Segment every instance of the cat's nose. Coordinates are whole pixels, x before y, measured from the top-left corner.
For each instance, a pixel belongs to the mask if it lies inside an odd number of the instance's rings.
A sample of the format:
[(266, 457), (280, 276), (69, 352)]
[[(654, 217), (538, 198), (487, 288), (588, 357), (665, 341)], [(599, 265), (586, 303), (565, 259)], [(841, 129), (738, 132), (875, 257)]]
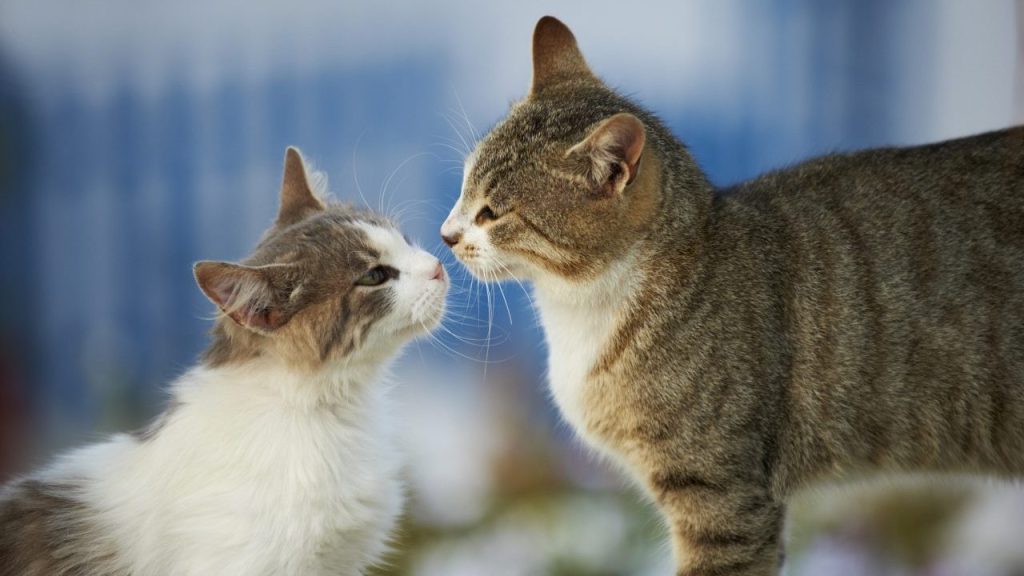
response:
[(462, 232), (453, 220), (454, 219), (450, 216), (443, 224), (440, 231), (442, 239), (449, 247), (453, 247), (458, 244), (462, 237)]
[(443, 266), (440, 262), (437, 262), (434, 270), (430, 278), (432, 280), (443, 280), (445, 276), (445, 270)]
[(454, 247), (461, 239), (461, 233), (454, 233), (450, 235), (442, 233), (441, 235), (444, 242), (450, 247)]

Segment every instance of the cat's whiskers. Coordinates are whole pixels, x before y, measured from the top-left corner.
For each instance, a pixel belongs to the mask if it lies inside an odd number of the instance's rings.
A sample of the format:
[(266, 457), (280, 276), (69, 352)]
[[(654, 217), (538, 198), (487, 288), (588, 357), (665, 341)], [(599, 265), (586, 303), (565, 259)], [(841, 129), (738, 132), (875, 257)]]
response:
[(487, 362), (490, 358), (491, 346), (491, 342), (490, 342), (493, 326), (494, 309), (493, 294), (489, 286), (490, 282), (488, 278), (484, 285), (486, 291), (487, 303), (487, 343), (484, 357), (485, 361), (482, 375), (483, 381), (487, 382)]
[[(388, 218), (402, 227), (408, 223), (428, 218), (429, 215), (418, 209), (424, 206), (429, 208), (437, 208), (434, 204), (428, 201), (419, 199), (407, 199), (402, 201), (394, 208), (389, 210)], [(408, 219), (407, 215), (414, 210), (418, 212)]]
[(473, 125), (464, 107), (461, 99), (458, 94), (457, 90), (453, 90), (453, 94), (458, 105), (458, 109), (466, 126), (470, 132), (474, 145), (480, 142), (480, 135)]
[[(394, 219), (390, 205), (390, 201), (387, 193), (391, 192), (391, 198), (393, 198), (395, 192), (404, 181), (405, 177), (392, 189), (390, 186), (396, 175), (406, 166), (412, 161), (425, 156), (438, 157), (430, 152), (419, 152), (411, 155), (398, 164), (384, 180), (381, 185), (381, 190), (379, 196), (379, 208), (378, 212), (388, 215), (388, 217)], [(387, 200), (387, 207), (385, 206)]]
[(443, 136), (434, 136), (439, 140), (431, 144), (433, 146), (439, 146), (447, 149), (455, 153), (456, 158), (442, 159), (442, 161), (450, 163), (457, 164), (460, 168), (463, 167), (463, 160), (467, 153), (464, 148), (461, 147), (461, 143), (459, 140)]
[(354, 184), (358, 195), (362, 201), (365, 208), (369, 210), (372, 209), (371, 206), (363, 192), (359, 181), (357, 163), (357, 156), (360, 143), (366, 131), (364, 130), (357, 139), (352, 154), (351, 162), (352, 166)]
[(478, 311), (480, 292), (478, 279), (472, 274), (468, 270), (465, 266), (458, 266), (457, 269), (464, 283), (468, 278), (469, 284), (469, 290), (468, 290), (470, 297), (465, 300), (463, 310), (468, 311), (472, 305)]
[[(456, 138), (439, 137), (439, 142), (434, 145), (443, 147), (455, 153), (459, 160), (450, 160), (442, 159), (442, 161), (451, 162), (461, 170), (464, 164), (464, 159), (472, 153), (480, 139), (480, 135), (471, 122), (459, 96), (457, 92), (453, 90), (453, 95), (457, 104), (457, 108), (439, 114), (445, 121), (455, 134)], [(468, 134), (463, 132), (468, 130)]]
[(492, 271), (491, 273), (492, 277), (492, 281), (497, 288), (501, 296), (506, 308), (507, 313), (510, 326), (512, 325), (512, 316), (510, 308), (500, 280), (498, 280), (497, 273)]
[[(483, 338), (476, 338), (460, 335), (443, 326), (447, 333), (461, 342), (476, 346), (482, 346), (494, 343), (499, 346), (508, 340), (510, 336), (508, 332), (502, 329), (500, 337), (495, 335), (493, 322), (488, 321), (486, 325), (489, 333)], [(451, 311), (446, 315), (446, 320), (454, 324), (472, 329), (477, 329), (483, 327), (480, 323), (479, 315), (468, 313), (468, 308), (473, 298), (465, 298), (461, 312)], [(453, 283), (451, 291), (457, 290), (462, 294), (479, 296), (479, 284), (476, 278), (466, 272), (464, 268), (458, 267), (458, 272), (464, 278), (468, 277), (471, 282), (470, 288), (458, 287)]]
[(520, 288), (530, 303), (531, 308), (535, 310), (534, 301), (532, 294), (518, 277), (512, 273), (507, 264), (503, 263), (499, 258), (493, 258), (492, 262), (506, 274), (507, 278), (515, 282)]
[(434, 334), (428, 330), (426, 330), (427, 327), (423, 324), (425, 334), (431, 343), (444, 353), (456, 356), (460, 358), (468, 360), (472, 362), (484, 364), (486, 369), (486, 364), (493, 362), (497, 363), (507, 360), (496, 361), (492, 361), (488, 359), (481, 360), (480, 358), (470, 356), (459, 351), (453, 348), (444, 342)]
[(472, 151), (473, 147), (462, 133), (457, 127), (455, 122), (446, 113), (441, 115), (456, 134), (463, 147), (461, 154), (464, 156), (468, 156)]
[(471, 327), (479, 328), (483, 326), (480, 322), (480, 319), (476, 316), (464, 313), (447, 310), (446, 312), (445, 319), (451, 319), (461, 326)]
[[(494, 338), (489, 339), (485, 337), (474, 337), (461, 335), (454, 332), (442, 324), (438, 329), (443, 331), (451, 337), (464, 344), (475, 347), (481, 348), (494, 341)], [(509, 340), (509, 332), (502, 330), (501, 339), (497, 341), (497, 345), (501, 345)], [(478, 328), (481, 326), (475, 326)]]
[(541, 322), (539, 310), (532, 293), (517, 276), (512, 273), (506, 264), (502, 262), (497, 258), (493, 258), (492, 262), (504, 272), (506, 276), (517, 284), (528, 300), (535, 326), (540, 326)]

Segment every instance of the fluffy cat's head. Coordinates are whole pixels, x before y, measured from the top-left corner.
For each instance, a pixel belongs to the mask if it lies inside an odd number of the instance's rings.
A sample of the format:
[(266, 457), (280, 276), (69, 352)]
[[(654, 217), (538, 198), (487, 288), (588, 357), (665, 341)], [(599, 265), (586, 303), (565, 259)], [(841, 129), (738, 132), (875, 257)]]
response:
[(408, 242), (391, 222), (379, 215), (344, 204), (323, 202), (313, 191), (305, 164), (297, 149), (287, 149), (279, 210), (276, 220), (251, 255), (240, 263), (204, 261), (195, 264), (194, 274), (201, 290), (220, 310), (207, 360), (215, 364), (266, 355), (313, 369), (338, 361), (366, 360), (373, 362), (383, 361), (407, 340), (436, 326), (443, 315), (448, 279), (438, 259)]
[[(533, 81), (528, 97), (514, 104), (506, 118), (493, 128), (466, 160), (461, 196), (442, 227), (441, 234), (458, 258), (480, 279), (493, 280), (514, 277), (536, 280), (556, 278), (578, 283), (596, 275), (623, 256), (648, 233), (663, 211), (662, 180), (664, 157), (689, 159), (684, 149), (654, 117), (608, 87), (590, 71), (569, 28), (556, 19), (547, 16), (538, 22), (533, 39)], [(701, 180), (695, 165), (676, 172), (680, 173), (692, 168), (696, 181)]]

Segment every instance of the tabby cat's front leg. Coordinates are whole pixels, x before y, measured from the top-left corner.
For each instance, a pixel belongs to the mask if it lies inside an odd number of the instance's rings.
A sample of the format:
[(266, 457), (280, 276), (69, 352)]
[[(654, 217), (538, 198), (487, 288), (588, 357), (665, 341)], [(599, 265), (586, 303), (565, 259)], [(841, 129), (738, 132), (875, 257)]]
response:
[(783, 554), (781, 538), (785, 507), (770, 497), (766, 487), (738, 482), (720, 482), (680, 470), (665, 470), (654, 474), (650, 481), (656, 498), (670, 525), (678, 576), (776, 576), (780, 570)]

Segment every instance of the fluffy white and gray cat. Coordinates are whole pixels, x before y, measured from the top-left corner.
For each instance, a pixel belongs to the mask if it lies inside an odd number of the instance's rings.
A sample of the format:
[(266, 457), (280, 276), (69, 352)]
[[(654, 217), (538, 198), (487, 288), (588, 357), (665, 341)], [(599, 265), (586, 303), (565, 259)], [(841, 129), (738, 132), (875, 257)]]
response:
[(0, 576), (218, 575), (357, 575), (380, 558), (401, 508), (400, 460), (392, 441), (388, 413), (388, 391), (381, 374), (403, 343), (435, 326), (442, 317), (448, 280), (437, 258), (409, 245), (392, 224), (380, 216), (339, 204), (326, 204), (317, 196), (298, 150), (287, 150), (279, 215), (252, 254), (241, 263), (201, 262), (195, 266), (196, 282), (221, 311), (201, 363), (172, 384), (170, 407), (148, 429), (67, 453), (47, 468), (6, 486), (0, 494)]

